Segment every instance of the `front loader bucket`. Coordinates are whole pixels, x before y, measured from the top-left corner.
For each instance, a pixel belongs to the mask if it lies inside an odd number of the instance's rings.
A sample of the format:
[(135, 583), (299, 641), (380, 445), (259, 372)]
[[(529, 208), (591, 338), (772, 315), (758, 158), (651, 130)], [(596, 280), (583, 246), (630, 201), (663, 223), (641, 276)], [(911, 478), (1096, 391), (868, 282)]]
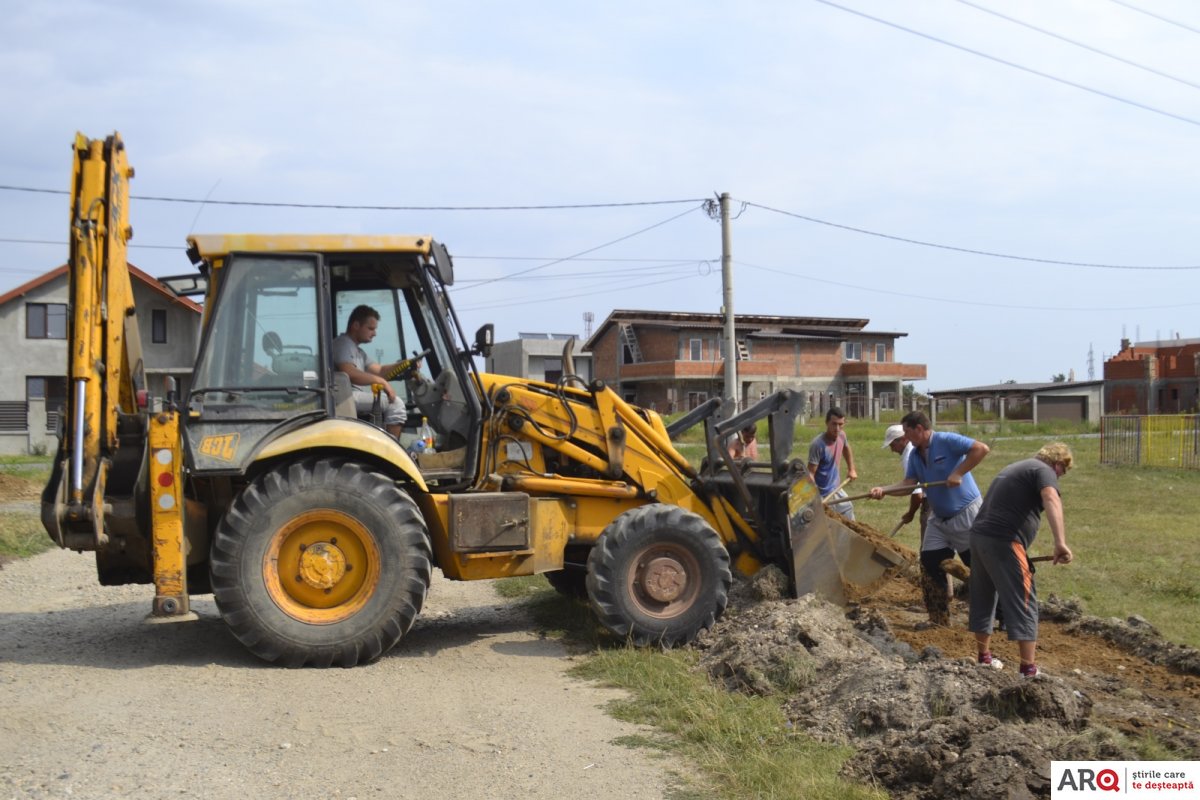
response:
[(856, 533), (827, 515), (819, 491), (806, 473), (790, 489), (788, 495), (788, 525), (792, 554), (792, 590), (795, 598), (811, 592), (840, 605), (846, 605), (845, 584), (868, 585), (881, 577), (886, 570), (905, 561), (903, 556), (881, 543), (874, 542)]

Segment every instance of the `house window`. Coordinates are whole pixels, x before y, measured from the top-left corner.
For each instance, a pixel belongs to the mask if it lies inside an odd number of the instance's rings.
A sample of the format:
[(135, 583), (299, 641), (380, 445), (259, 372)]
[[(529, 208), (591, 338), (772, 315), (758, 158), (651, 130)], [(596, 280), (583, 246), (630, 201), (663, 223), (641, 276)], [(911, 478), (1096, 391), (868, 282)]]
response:
[(556, 384), (563, 378), (562, 358), (544, 358), (543, 363), (544, 382)]
[(67, 318), (66, 305), (54, 303), (26, 303), (27, 318), (26, 337), (30, 339), (66, 339)]
[(689, 339), (689, 360), (694, 361), (702, 361), (702, 339)]
[(58, 418), (66, 406), (67, 386), (67, 378), (63, 376), (26, 376), (26, 394), (27, 400), (44, 400), (46, 416), (46, 428), (49, 433), (57, 430)]
[(26, 393), (27, 399), (45, 399), (48, 405), (52, 403), (65, 404), (67, 389), (67, 378), (63, 376), (26, 376)]
[(878, 362), (885, 362), (887, 359), (887, 348), (885, 343), (876, 343), (876, 351), (875, 360)]
[(167, 343), (167, 313), (165, 309), (153, 309), (151, 313), (152, 343)]
[(708, 400), (708, 394), (705, 392), (688, 392), (687, 397), (687, 410), (691, 410), (694, 409)]
[(848, 342), (845, 343), (845, 354), (846, 360), (850, 360), (857, 361), (862, 359), (862, 342)]

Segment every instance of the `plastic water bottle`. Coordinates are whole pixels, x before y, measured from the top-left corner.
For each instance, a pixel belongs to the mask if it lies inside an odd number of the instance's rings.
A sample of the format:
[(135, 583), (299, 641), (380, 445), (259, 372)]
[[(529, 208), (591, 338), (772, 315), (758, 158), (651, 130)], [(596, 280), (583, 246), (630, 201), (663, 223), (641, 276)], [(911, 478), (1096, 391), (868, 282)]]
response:
[(434, 433), (426, 417), (422, 417), (422, 421), (419, 433), (419, 438), (424, 444), (423, 452), (427, 453), (431, 453), (435, 452), (434, 443)]

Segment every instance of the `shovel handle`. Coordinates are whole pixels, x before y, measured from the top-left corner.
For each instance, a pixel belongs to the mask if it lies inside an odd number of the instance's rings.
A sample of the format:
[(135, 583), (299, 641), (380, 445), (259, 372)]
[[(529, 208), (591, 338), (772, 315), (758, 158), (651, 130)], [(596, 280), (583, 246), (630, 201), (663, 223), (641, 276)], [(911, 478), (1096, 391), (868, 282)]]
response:
[[(932, 487), (944, 486), (947, 481), (941, 481), (925, 482), (906, 485), (894, 485), (886, 487), (882, 487), (884, 492), (884, 496), (893, 496), (905, 494), (909, 494), (918, 489), (924, 489)], [(871, 496), (869, 492), (840, 499), (840, 502), (852, 501), (867, 498)]]
[(893, 528), (888, 535), (888, 538), (894, 538), (901, 528), (906, 524), (902, 518)]
[(835, 501), (839, 503), (844, 502), (851, 498), (835, 498), (834, 496), (846, 486), (853, 479), (847, 478), (836, 488), (822, 498), (823, 504), (828, 504)]
[(1029, 563), (1044, 562), (1049, 562), (1053, 561), (1054, 557), (1053, 555), (1045, 555), (1041, 556), (1037, 556), (1031, 557), (1027, 559)]

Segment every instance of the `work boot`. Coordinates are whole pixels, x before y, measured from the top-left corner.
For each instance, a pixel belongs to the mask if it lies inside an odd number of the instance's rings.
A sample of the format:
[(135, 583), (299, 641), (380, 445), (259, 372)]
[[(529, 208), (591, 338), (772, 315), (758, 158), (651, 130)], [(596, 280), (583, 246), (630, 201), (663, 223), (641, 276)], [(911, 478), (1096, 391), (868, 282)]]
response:
[(950, 623), (950, 609), (949, 604), (950, 598), (944, 579), (940, 580), (935, 579), (926, 573), (922, 573), (921, 586), (925, 608), (929, 615), (929, 619), (932, 624), (948, 627)]

